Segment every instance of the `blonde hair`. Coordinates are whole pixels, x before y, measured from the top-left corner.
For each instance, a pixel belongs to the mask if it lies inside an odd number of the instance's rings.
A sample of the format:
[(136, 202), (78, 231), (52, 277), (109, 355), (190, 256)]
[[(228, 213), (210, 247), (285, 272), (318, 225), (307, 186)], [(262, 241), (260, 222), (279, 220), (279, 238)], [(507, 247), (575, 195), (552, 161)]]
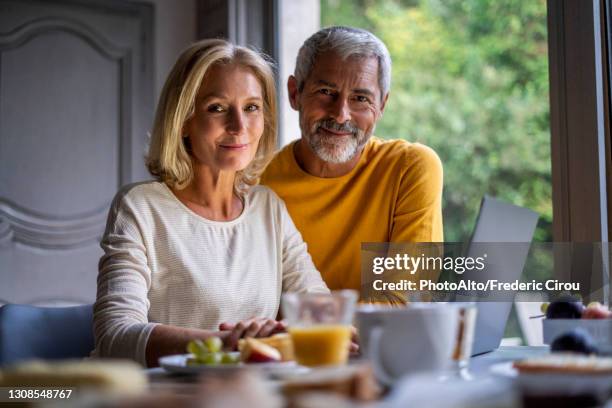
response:
[(276, 94), (272, 64), (265, 57), (250, 49), (232, 44), (224, 40), (216, 39), (207, 39), (194, 43), (182, 52), (171, 71), (164, 85), (156, 111), (149, 150), (146, 160), (147, 168), (152, 175), (174, 188), (181, 189), (187, 186), (194, 176), (190, 155), (183, 138), (183, 127), (194, 113), (196, 95), (205, 76), (209, 69), (216, 65), (236, 64), (250, 69), (257, 78), (263, 90), (264, 110), (264, 130), (254, 158), (246, 168), (237, 172), (234, 182), (234, 189), (239, 193), (243, 193), (250, 187), (258, 183), (260, 176), (271, 157), (276, 145), (277, 119)]

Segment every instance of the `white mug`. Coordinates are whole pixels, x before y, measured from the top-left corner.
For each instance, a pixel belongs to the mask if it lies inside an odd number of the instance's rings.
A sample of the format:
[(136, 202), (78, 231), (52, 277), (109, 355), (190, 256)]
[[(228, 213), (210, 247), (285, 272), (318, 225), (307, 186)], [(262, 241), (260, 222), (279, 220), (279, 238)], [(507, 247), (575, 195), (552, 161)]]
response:
[(410, 374), (441, 371), (448, 368), (452, 360), (452, 355), (456, 343), (458, 316), (456, 309), (450, 305), (438, 304), (414, 304), (403, 308), (395, 308), (376, 306), (363, 306), (357, 312), (357, 323), (359, 330), (362, 351), (371, 362), (376, 376), (381, 383), (391, 385), (401, 377)]

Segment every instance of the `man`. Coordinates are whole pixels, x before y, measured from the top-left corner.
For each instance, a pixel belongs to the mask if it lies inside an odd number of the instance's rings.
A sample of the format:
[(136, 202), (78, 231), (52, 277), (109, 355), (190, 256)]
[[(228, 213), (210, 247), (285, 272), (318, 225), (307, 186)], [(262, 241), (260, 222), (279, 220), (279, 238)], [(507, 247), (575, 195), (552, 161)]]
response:
[(382, 116), (389, 96), (391, 61), (385, 45), (374, 35), (364, 30), (345, 27), (329, 27), (321, 30), (308, 38), (299, 51), (294, 75), (289, 77), (287, 87), (292, 108), (299, 111), (301, 138), (282, 149), (268, 166), (262, 177), (262, 184), (268, 185), (285, 201), (292, 218), (307, 243), (314, 262), (330, 289), (361, 289), (360, 251), (362, 242), (443, 242), (441, 204), (442, 182), (442, 167), (436, 152), (423, 145), (399, 140), (387, 141), (372, 137), (376, 124)]

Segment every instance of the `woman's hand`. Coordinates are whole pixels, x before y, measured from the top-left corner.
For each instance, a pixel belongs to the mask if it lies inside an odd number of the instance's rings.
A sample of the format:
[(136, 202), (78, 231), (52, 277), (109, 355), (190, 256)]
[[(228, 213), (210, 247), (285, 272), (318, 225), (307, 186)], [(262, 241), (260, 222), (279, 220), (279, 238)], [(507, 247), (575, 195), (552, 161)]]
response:
[(219, 325), (219, 330), (229, 332), (223, 337), (225, 347), (234, 350), (237, 346), (239, 338), (248, 337), (268, 337), (274, 334), (285, 331), (287, 327), (284, 322), (266, 318), (252, 318), (234, 323), (224, 322)]

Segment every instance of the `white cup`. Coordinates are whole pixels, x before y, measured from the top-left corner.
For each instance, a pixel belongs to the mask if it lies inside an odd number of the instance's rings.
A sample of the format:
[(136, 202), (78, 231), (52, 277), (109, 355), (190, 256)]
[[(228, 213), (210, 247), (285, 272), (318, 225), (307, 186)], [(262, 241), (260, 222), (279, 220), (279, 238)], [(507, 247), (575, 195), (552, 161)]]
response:
[(449, 368), (456, 342), (458, 315), (456, 308), (442, 304), (413, 304), (403, 308), (393, 308), (377, 306), (363, 306), (357, 312), (357, 320), (360, 336), (361, 350), (371, 362), (377, 379), (385, 385), (392, 385), (400, 378), (408, 374), (441, 372)]

